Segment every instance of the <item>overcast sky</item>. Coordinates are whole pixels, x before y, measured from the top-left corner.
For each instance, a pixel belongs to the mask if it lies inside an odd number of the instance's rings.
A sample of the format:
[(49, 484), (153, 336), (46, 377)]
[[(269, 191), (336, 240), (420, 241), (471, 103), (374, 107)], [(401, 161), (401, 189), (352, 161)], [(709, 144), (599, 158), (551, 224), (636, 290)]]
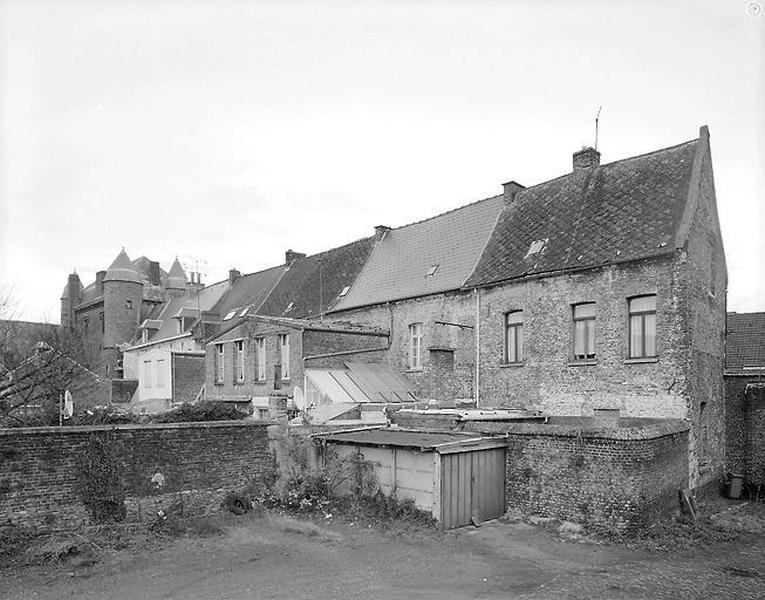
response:
[(717, 196), (729, 273), (728, 310), (765, 310), (765, 24), (760, 4), (739, 0), (679, 2), (536, 1), (532, 2), (274, 2), (0, 1), (0, 287), (12, 287), (21, 318), (59, 321), (59, 299), (68, 275), (75, 267), (86, 286), (125, 247), (131, 259), (144, 255), (168, 267), (177, 254), (187, 265), (199, 258), (206, 283), (224, 278), (232, 266), (246, 273), (283, 262), (286, 248), (313, 254), (372, 234), (374, 225), (400, 226), (500, 192), (507, 179), (529, 186), (571, 171), (571, 153), (594, 142), (594, 115), (602, 104), (599, 146), (605, 163), (697, 138), (700, 124), (710, 128)]

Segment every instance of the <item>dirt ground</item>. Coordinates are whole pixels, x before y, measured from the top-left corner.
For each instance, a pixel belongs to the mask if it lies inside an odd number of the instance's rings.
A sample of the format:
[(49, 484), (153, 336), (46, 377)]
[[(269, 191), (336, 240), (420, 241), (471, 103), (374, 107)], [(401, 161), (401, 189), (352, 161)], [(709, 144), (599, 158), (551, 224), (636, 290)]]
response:
[[(181, 599), (186, 600), (339, 598), (372, 600), (436, 598), (440, 600), (473, 598), (574, 599), (712, 598), (765, 599), (765, 527), (746, 525), (747, 508), (721, 518), (733, 529), (744, 523), (750, 532), (733, 541), (698, 545), (686, 549), (658, 550), (644, 544), (634, 546), (599, 542), (577, 535), (564, 536), (546, 527), (508, 519), (448, 532), (422, 528), (393, 531), (365, 525), (318, 520), (306, 521), (271, 513), (222, 517), (206, 538), (195, 535), (166, 540), (156, 547), (101, 549), (98, 561), (82, 560), (81, 556), (22, 567), (6, 567), (0, 570), (0, 599)], [(765, 523), (761, 508), (756, 508), (755, 523)]]

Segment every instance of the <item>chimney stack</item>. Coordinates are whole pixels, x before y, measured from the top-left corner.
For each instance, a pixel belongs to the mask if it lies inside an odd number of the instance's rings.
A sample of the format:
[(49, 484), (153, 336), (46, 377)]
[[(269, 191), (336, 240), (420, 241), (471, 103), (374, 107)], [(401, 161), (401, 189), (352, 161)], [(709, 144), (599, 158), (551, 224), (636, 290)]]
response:
[(515, 198), (518, 192), (526, 188), (522, 185), (514, 181), (510, 181), (503, 184), (504, 205), (509, 205)]
[(297, 260), (306, 258), (306, 254), (293, 251), (294, 250), (288, 249), (285, 254), (285, 264), (289, 267), (293, 262)]
[(381, 241), (387, 232), (390, 231), (390, 227), (383, 225), (376, 225), (375, 228), (375, 241), (377, 242)]
[(149, 275), (150, 283), (157, 286), (161, 285), (160, 268), (159, 262), (155, 261), (149, 261)]
[(102, 270), (96, 273), (96, 287), (98, 295), (103, 295), (103, 285), (106, 272)]
[(600, 166), (600, 152), (591, 147), (585, 147), (573, 154), (573, 171), (590, 168), (594, 168)]
[(239, 278), (241, 274), (239, 270), (233, 268), (229, 270), (229, 284), (233, 284), (235, 280)]

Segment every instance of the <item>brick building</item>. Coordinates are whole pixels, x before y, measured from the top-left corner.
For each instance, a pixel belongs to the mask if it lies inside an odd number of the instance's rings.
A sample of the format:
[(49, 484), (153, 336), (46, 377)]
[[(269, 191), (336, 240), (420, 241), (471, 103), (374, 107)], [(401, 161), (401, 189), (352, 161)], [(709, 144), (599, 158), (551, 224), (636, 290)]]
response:
[(729, 472), (742, 474), (746, 483), (753, 486), (765, 486), (765, 313), (734, 313), (727, 314), (726, 354), (724, 379), (725, 389), (726, 467)]
[(722, 388), (723, 350), (727, 273), (716, 208), (708, 129), (702, 126), (698, 139), (637, 157), (601, 165), (598, 151), (588, 148), (574, 154), (571, 173), (527, 188), (513, 181), (505, 184), (503, 194), (416, 224), (384, 232), (354, 285), (328, 316), (391, 328), (391, 351), (386, 359), (416, 381), (420, 394), (444, 399), (472, 395), (482, 407), (531, 408), (555, 415), (592, 415), (599, 410), (620, 411), (621, 415), (687, 419), (691, 424), (689, 474), (694, 487), (711, 480), (722, 470), (724, 448)]
[(387, 350), (388, 332), (384, 330), (360, 327), (345, 323), (253, 315), (247, 315), (225, 327), (208, 341), (206, 347), (206, 399), (238, 403), (249, 410), (254, 410), (257, 418), (265, 418), (276, 409), (286, 409), (289, 404), (303, 405), (304, 373), (306, 366), (337, 366), (355, 358), (378, 360)]

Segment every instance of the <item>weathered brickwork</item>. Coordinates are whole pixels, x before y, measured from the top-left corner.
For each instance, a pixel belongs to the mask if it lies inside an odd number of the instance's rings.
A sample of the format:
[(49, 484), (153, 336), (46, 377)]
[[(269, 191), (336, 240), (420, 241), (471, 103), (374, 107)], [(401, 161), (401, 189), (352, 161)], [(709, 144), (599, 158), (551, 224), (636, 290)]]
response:
[(679, 508), (678, 491), (688, 486), (688, 444), (687, 425), (678, 421), (635, 429), (620, 429), (600, 432), (583, 430), (576, 432), (565, 426), (526, 424), (506, 428), (508, 438), (506, 495), (508, 509), (518, 508), (525, 512), (581, 522), (591, 529), (624, 532), (629, 532), (676, 512)]
[[(351, 332), (343, 333), (333, 331), (311, 330), (253, 320), (249, 320), (217, 338), (206, 346), (206, 394), (209, 399), (230, 399), (256, 397), (267, 397), (276, 393), (281, 396), (293, 397), (297, 387), (302, 391), (304, 371), (304, 357), (318, 356), (346, 351), (379, 348), (380, 352), (353, 354), (308, 361), (308, 366), (339, 366), (349, 361), (370, 362), (387, 346), (387, 335), (369, 335)], [(279, 337), (282, 333), (289, 335), (289, 380), (282, 380), (276, 373), (276, 366), (282, 363), (281, 349), (279, 345)], [(244, 380), (238, 383), (234, 381), (235, 341), (244, 341)], [(263, 338), (265, 342), (265, 380), (256, 380), (257, 362), (255, 338)], [(224, 345), (224, 382), (215, 382), (215, 347), (218, 343)]]
[(726, 469), (729, 473), (743, 474), (746, 483), (755, 486), (759, 484), (765, 485), (765, 376), (725, 376), (725, 413)]
[(200, 353), (181, 353), (175, 352), (171, 353), (172, 367), (172, 398), (174, 402), (193, 402), (197, 397), (204, 382), (204, 370), (205, 356)]
[[(42, 529), (76, 525), (89, 521), (88, 513), (77, 491), (80, 457), (89, 441), (96, 437), (101, 438), (118, 451), (118, 458), (123, 466), (123, 478), (128, 516), (153, 517), (157, 506), (182, 494), (186, 501), (204, 497), (206, 509), (212, 511), (218, 508), (221, 497), (228, 491), (240, 489), (253, 480), (267, 480), (273, 467), (266, 426), (250, 422), (224, 422), (138, 426), (40, 428), (0, 430), (0, 524)], [(151, 480), (158, 473), (162, 473), (164, 484), (160, 490)]]
[[(390, 349), (384, 361), (405, 375), (415, 386), (419, 397), (446, 400), (458, 398), (472, 398), (474, 394), (475, 362), (475, 341), (476, 307), (474, 294), (464, 293), (442, 294), (390, 303), (386, 306), (376, 306), (348, 311), (328, 316), (329, 319), (343, 320), (391, 330)], [(417, 370), (410, 369), (409, 326), (415, 323), (423, 323), (422, 353), (422, 368)]]
[(392, 422), (401, 427), (416, 429), (470, 431), (490, 435), (506, 435), (508, 440), (506, 460), (506, 498), (508, 510), (517, 509), (527, 514), (536, 514), (580, 522), (592, 529), (629, 532), (678, 510), (678, 491), (688, 486), (688, 423), (678, 419), (621, 418), (617, 427), (608, 428), (597, 425), (594, 418), (576, 417), (550, 417), (547, 423), (539, 421), (514, 422), (460, 421), (456, 416), (445, 414), (418, 414), (400, 411), (392, 415)]

